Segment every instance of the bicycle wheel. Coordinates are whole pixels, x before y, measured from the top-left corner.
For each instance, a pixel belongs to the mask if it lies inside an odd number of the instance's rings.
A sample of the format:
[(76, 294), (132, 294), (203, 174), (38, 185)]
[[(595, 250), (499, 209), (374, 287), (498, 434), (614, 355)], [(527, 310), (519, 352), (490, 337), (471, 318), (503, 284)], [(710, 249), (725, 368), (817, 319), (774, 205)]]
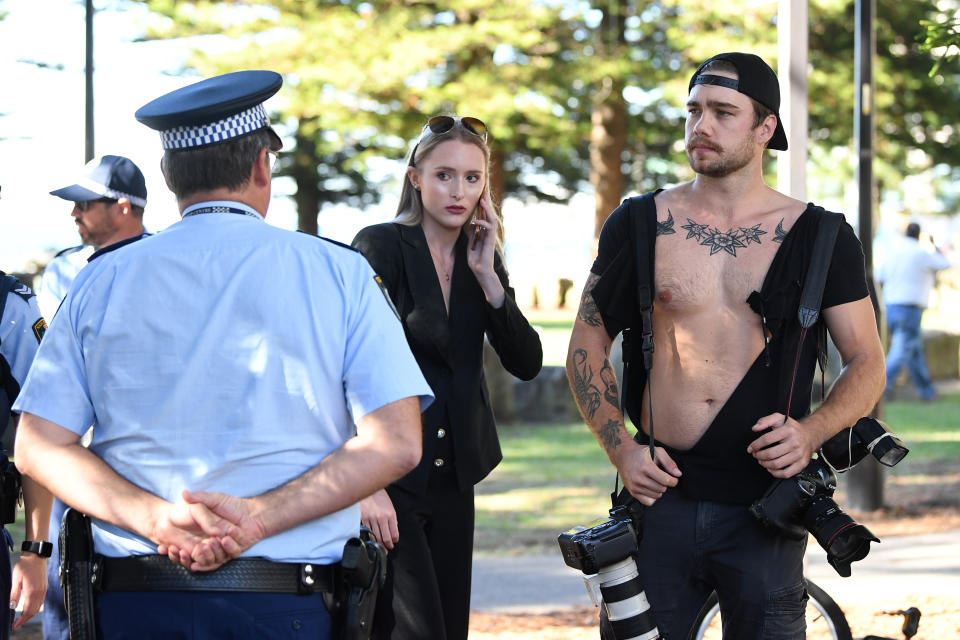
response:
[[(824, 590), (808, 579), (806, 585), (809, 596), (806, 615), (807, 629), (807, 640), (852, 640), (852, 635), (846, 619), (840, 607)], [(690, 636), (694, 640), (721, 640), (722, 633), (717, 593), (713, 593), (701, 610)]]

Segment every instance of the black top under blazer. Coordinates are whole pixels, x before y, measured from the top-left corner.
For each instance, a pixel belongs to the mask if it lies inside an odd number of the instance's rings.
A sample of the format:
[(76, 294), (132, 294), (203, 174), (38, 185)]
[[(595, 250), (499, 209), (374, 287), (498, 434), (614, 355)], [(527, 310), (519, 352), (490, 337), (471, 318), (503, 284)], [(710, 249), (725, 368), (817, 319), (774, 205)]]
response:
[(389, 222), (364, 228), (356, 236), (352, 245), (360, 250), (383, 281), (400, 316), (408, 342), (424, 376), (435, 394), (435, 400), (422, 415), (423, 433), (423, 451), (420, 465), (395, 484), (419, 495), (425, 494), (437, 442), (437, 428), (443, 426), (452, 437), (455, 469), (459, 486), (465, 490), (482, 480), (503, 459), (483, 369), (483, 342), (485, 334), (506, 370), (520, 379), (530, 380), (539, 373), (542, 363), (542, 348), (538, 334), (529, 324), (518, 307), (499, 253), (495, 254), (494, 268), (506, 292), (503, 307), (494, 310), (489, 304), (466, 259), (467, 234), (462, 231), (456, 243), (454, 268), (451, 276), (450, 313), (448, 318), (438, 277), (422, 227)]

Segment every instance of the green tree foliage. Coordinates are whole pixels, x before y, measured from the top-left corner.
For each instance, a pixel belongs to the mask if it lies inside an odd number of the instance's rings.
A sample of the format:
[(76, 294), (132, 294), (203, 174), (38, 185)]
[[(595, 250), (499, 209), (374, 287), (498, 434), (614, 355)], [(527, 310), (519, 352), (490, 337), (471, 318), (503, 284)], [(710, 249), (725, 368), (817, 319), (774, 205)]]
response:
[[(687, 80), (698, 63), (718, 51), (747, 49), (776, 64), (776, 4), (701, 0), (386, 0), (362, 3), (352, 0), (274, 1), (144, 0), (158, 17), (147, 37), (189, 37), (197, 50), (187, 63), (202, 74), (257, 67), (275, 69), (286, 77), (279, 119), (295, 142), (281, 159), (281, 170), (296, 179), (302, 229), (315, 229), (316, 212), (326, 203), (345, 202), (360, 207), (377, 200), (391, 178), (380, 159), (403, 159), (424, 121), (436, 113), (474, 114), (487, 122), (493, 134), (495, 192), (501, 194), (562, 202), (591, 183), (598, 196), (597, 229), (625, 192), (640, 192), (691, 177), (681, 145)], [(915, 166), (918, 149), (926, 164), (960, 166), (956, 126), (960, 105), (957, 60), (944, 60), (932, 79), (926, 75), (938, 58), (920, 45), (925, 32), (920, 20), (938, 21), (938, 11), (929, 0), (903, 0), (878, 3), (876, 89), (878, 176), (892, 188)], [(830, 164), (830, 149), (851, 147), (853, 111), (853, 0), (810, 0), (810, 104), (811, 156)]]
[(929, 19), (919, 21), (925, 30), (924, 40), (921, 46), (921, 50), (931, 52), (938, 58), (930, 72), (930, 77), (935, 77), (944, 61), (955, 60), (960, 54), (960, 4), (953, 0), (946, 0), (938, 5), (938, 11)]
[[(873, 94), (875, 111), (877, 176), (889, 189), (896, 189), (905, 174), (939, 164), (960, 166), (960, 131), (955, 127), (960, 118), (960, 63), (946, 61), (932, 78), (927, 74), (934, 63), (933, 55), (921, 46), (924, 30), (920, 22), (936, 15), (933, 5), (925, 0), (901, 0), (895, 3), (878, 3), (876, 23), (876, 50)], [(810, 135), (812, 143), (827, 148), (849, 146), (853, 133), (853, 84), (854, 2), (818, 0), (811, 4), (810, 14), (818, 18), (810, 22)]]

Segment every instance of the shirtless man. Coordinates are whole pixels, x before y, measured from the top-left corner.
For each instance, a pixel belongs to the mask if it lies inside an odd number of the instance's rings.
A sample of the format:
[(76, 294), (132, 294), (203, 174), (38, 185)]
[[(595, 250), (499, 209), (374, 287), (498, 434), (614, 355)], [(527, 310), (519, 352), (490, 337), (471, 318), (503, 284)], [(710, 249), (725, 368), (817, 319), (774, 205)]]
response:
[[(657, 624), (667, 638), (683, 638), (712, 590), (719, 593), (726, 638), (804, 638), (802, 563), (806, 541), (789, 540), (755, 520), (746, 509), (774, 479), (796, 475), (825, 440), (870, 411), (884, 388), (883, 354), (865, 280), (862, 248), (849, 225), (841, 223), (827, 279), (819, 323), (804, 337), (796, 317), (801, 287), (823, 210), (780, 194), (764, 183), (761, 166), (764, 147), (785, 150), (788, 144), (778, 113), (780, 97), (776, 74), (753, 54), (731, 53), (715, 56), (699, 67), (690, 82), (684, 143), (695, 180), (651, 195), (656, 212), (653, 325), (655, 354), (649, 382), (640, 362), (632, 365), (629, 390), (639, 431), (635, 440), (626, 430), (615, 377), (608, 358), (613, 338), (627, 326), (639, 327), (636, 301), (624, 293), (637, 291), (627, 206), (614, 210), (601, 233), (598, 256), (588, 277), (570, 342), (567, 371), (580, 410), (632, 495), (645, 507), (637, 567)], [(826, 343), (827, 328), (843, 360), (843, 370), (822, 406), (810, 414), (810, 395), (816, 358)], [(656, 461), (649, 454), (648, 396), (652, 399)]]

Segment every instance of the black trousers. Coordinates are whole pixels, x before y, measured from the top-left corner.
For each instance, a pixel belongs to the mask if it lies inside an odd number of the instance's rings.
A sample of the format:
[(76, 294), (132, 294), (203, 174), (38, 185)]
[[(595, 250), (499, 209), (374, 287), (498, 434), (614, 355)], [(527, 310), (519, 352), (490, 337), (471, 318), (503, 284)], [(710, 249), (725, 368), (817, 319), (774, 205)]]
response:
[(805, 606), (807, 598), (802, 572), (806, 540), (791, 540), (765, 527), (749, 514), (746, 506), (691, 500), (671, 488), (651, 507), (645, 508), (637, 565), (640, 581), (649, 601), (653, 618), (663, 636), (669, 640), (685, 639), (699, 611), (713, 590), (719, 594), (724, 640), (802, 640), (805, 636)]
[(474, 520), (474, 492), (472, 487), (465, 491), (459, 490), (453, 469), (433, 470), (425, 496), (417, 496), (393, 485), (387, 489), (398, 515), (399, 542), (388, 554), (387, 580), (378, 597), (372, 636), (377, 640), (467, 640), (469, 622)]

